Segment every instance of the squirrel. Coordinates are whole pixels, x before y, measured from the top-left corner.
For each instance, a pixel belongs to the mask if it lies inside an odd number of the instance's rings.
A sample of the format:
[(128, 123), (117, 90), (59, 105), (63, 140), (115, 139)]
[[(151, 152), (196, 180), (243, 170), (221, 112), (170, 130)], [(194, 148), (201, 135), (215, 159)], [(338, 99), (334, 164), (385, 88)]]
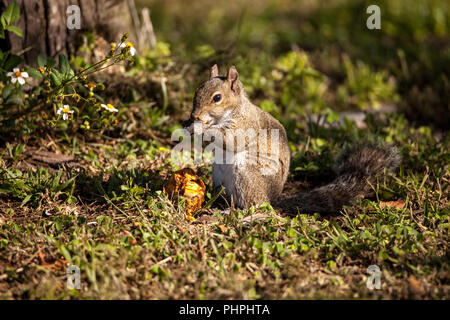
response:
[[(286, 131), (282, 124), (271, 115), (252, 103), (246, 95), (237, 70), (234, 66), (230, 67), (226, 76), (219, 76), (217, 64), (211, 68), (210, 79), (200, 85), (195, 93), (190, 119), (184, 123), (184, 127), (190, 134), (195, 133), (195, 124), (199, 124), (203, 133), (209, 130), (222, 135), (216, 144), (218, 150), (225, 152), (231, 150), (231, 156), (224, 164), (223, 158), (215, 158), (212, 168), (212, 180), (215, 188), (223, 187), (227, 201), (236, 208), (245, 209), (253, 205), (257, 206), (266, 202), (288, 214), (295, 215), (299, 212), (304, 213), (319, 213), (323, 214), (336, 213), (345, 205), (350, 205), (357, 197), (366, 197), (372, 194), (371, 184), (384, 173), (395, 170), (400, 165), (400, 157), (396, 147), (380, 144), (362, 144), (354, 145), (341, 152), (334, 166), (337, 176), (334, 181), (309, 192), (287, 197), (281, 195), (289, 173), (290, 153)], [(249, 131), (255, 134), (244, 137), (239, 145), (236, 141)], [(269, 135), (268, 131), (279, 133), (275, 136)], [(253, 156), (247, 151), (253, 147)]]

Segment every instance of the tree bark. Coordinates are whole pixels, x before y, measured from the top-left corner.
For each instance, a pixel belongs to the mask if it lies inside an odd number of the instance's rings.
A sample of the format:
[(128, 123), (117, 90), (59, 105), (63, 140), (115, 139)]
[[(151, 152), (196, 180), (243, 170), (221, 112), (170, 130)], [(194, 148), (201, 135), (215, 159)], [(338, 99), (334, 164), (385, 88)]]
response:
[[(10, 50), (16, 54), (28, 49), (23, 55), (25, 62), (30, 65), (36, 65), (37, 56), (41, 54), (50, 57), (56, 57), (59, 53), (75, 54), (77, 49), (82, 43), (83, 34), (87, 31), (93, 32), (96, 37), (100, 37), (109, 42), (118, 41), (123, 33), (133, 34), (132, 22), (129, 8), (125, 0), (15, 0), (20, 8), (20, 19), (15, 25), (21, 28), (23, 32), (23, 38), (8, 32), (7, 37), (0, 45), (1, 50)], [(71, 5), (79, 5), (81, 16), (81, 29), (68, 30), (66, 9)], [(4, 10), (13, 0), (0, 0), (0, 10)]]

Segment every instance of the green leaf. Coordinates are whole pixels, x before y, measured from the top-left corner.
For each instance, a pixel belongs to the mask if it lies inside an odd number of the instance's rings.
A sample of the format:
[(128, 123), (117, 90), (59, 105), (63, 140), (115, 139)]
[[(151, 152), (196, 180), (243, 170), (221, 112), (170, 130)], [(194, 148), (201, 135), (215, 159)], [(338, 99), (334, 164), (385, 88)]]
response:
[(69, 73), (69, 70), (71, 70), (67, 57), (63, 54), (60, 54), (59, 57), (59, 71), (63, 74), (65, 75)]
[(336, 267), (336, 262), (332, 260), (328, 260), (330, 261), (327, 261), (327, 266), (331, 269), (335, 269)]
[(294, 229), (290, 228), (289, 228), (286, 233), (287, 236), (291, 238), (294, 238), (297, 234), (297, 233)]
[(13, 2), (9, 5), (11, 6), (12, 4), (12, 13), (11, 20), (10, 24), (12, 24), (18, 21), (20, 17), (20, 9), (16, 2)]
[(42, 56), (44, 55), (39, 54), (37, 60), (38, 65), (39, 67), (43, 67), (45, 66), (47, 61), (46, 57)]
[(7, 30), (16, 34), (17, 36), (22, 37), (23, 37), (23, 34), (21, 29), (15, 26), (7, 26), (6, 29)]
[(10, 71), (24, 61), (23, 60), (20, 56), (19, 56), (12, 54), (10, 54), (6, 60), (3, 67), (5, 70)]
[(7, 84), (4, 88), (2, 92), (2, 98), (5, 100), (10, 96), (14, 89), (14, 86), (11, 84)]
[(9, 96), (7, 100), (5, 101), (4, 102), (5, 105), (21, 105), (23, 102), (23, 98), (20, 93), (20, 92), (15, 91), (14, 93)]
[(385, 260), (389, 258), (389, 255), (384, 251), (380, 251), (378, 254), (379, 258), (383, 260)]
[(56, 63), (56, 61), (51, 58), (42, 55), (38, 55), (37, 62), (40, 68), (46, 66), (50, 68), (54, 67)]
[[(57, 175), (53, 178), (52, 183), (52, 188), (56, 190), (59, 185), (60, 180), (63, 172), (62, 170), (59, 170)], [(59, 191), (58, 189), (57, 191)]]
[(68, 248), (64, 245), (60, 245), (59, 249), (60, 251), (60, 252), (69, 263), (72, 261), (71, 258), (70, 252), (69, 252)]
[(31, 200), (32, 194), (28, 194), (24, 199), (21, 204), (21, 206), (23, 206), (28, 202)]
[(42, 74), (36, 69), (31, 67), (27, 69), (28, 74), (33, 78), (38, 79), (36, 80), (41, 80), (43, 78)]
[(16, 2), (11, 2), (13, 3), (9, 4), (5, 11), (3, 12), (1, 16), (2, 24), (4, 27), (8, 26), (14, 23), (19, 19), (20, 15), (20, 9)]
[(56, 191), (62, 191), (64, 190), (74, 182), (76, 177), (72, 177), (72, 178), (65, 182), (64, 184), (60, 184), (60, 185), (56, 187)]
[(50, 75), (51, 80), (55, 86), (57, 86), (61, 85), (62, 82), (61, 75), (57, 70), (53, 69), (52, 68), (52, 73)]
[(7, 105), (21, 105), (23, 102), (24, 96), (24, 92), (21, 90), (17, 90), (14, 88), (9, 94), (7, 98), (8, 99), (4, 99), (4, 104)]

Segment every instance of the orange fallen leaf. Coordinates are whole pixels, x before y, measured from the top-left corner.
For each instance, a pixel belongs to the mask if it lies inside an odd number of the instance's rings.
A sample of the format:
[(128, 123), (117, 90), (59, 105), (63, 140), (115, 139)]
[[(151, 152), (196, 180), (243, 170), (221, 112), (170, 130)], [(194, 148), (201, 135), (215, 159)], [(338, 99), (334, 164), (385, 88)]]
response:
[(394, 201), (380, 202), (380, 206), (383, 210), (384, 209), (388, 207), (399, 209), (402, 209), (405, 205), (406, 201), (401, 199), (401, 200)]
[(48, 267), (51, 268), (52, 272), (63, 272), (65, 268), (68, 264), (68, 262), (63, 258), (62, 257), (53, 262), (47, 262), (44, 254), (41, 249), (40, 244), (37, 244), (38, 251), (37, 253), (42, 266)]
[(41, 265), (46, 266), (51, 266), (54, 264), (46, 262), (45, 257), (45, 256), (41, 250), (40, 245), (41, 244), (37, 244), (38, 251), (38, 255), (41, 262)]
[(412, 276), (408, 277), (409, 289), (413, 294), (418, 295), (424, 294), (423, 293), (423, 288), (419, 281), (414, 277)]
[(65, 268), (68, 264), (68, 263), (65, 259), (61, 258), (58, 258), (52, 265), (51, 267), (53, 272), (63, 272)]
[(129, 231), (125, 230), (123, 230), (123, 232), (125, 235), (130, 237), (131, 239), (130, 244), (132, 245), (136, 245), (137, 243), (137, 241), (133, 235)]
[(172, 199), (182, 195), (186, 200), (186, 216), (189, 221), (194, 221), (193, 213), (200, 209), (203, 202), (206, 189), (204, 182), (196, 175), (193, 169), (189, 168), (185, 168), (177, 171), (166, 182), (163, 187), (163, 192)]

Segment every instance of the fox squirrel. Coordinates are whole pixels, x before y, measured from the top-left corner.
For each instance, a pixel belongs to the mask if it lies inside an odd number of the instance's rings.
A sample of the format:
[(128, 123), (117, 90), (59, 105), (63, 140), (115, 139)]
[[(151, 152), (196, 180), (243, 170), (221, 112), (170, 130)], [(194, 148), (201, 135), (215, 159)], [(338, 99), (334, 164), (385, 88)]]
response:
[[(395, 170), (400, 162), (400, 157), (395, 147), (378, 144), (355, 145), (343, 151), (337, 159), (335, 166), (337, 177), (333, 182), (306, 193), (284, 198), (280, 196), (288, 176), (290, 163), (290, 153), (286, 131), (280, 122), (268, 113), (251, 103), (245, 93), (236, 68), (232, 66), (225, 77), (219, 76), (217, 64), (211, 68), (210, 78), (196, 90), (190, 119), (183, 125), (190, 134), (195, 133), (195, 124), (199, 125), (202, 133), (214, 131), (216, 157), (213, 163), (212, 173), (213, 183), (216, 188), (224, 186), (226, 199), (237, 208), (245, 208), (267, 202), (289, 214), (306, 213), (333, 213), (339, 211), (343, 205), (349, 204), (357, 197), (371, 195), (370, 183), (387, 171)], [(232, 155), (227, 159), (216, 156), (218, 150)], [(268, 131), (279, 133), (273, 136)], [(254, 135), (248, 135), (249, 130)], [(241, 138), (241, 143), (236, 142)], [(254, 152), (248, 152), (251, 148)]]

